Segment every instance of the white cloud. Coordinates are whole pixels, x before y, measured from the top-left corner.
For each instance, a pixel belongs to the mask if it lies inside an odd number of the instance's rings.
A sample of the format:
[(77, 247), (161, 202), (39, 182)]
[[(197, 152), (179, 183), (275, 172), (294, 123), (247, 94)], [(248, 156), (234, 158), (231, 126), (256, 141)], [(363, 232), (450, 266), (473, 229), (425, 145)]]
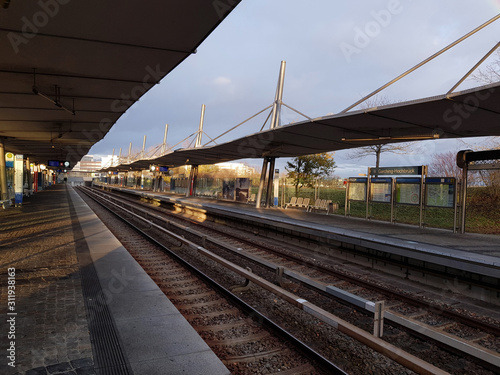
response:
[(218, 86), (226, 86), (231, 84), (232, 83), (230, 78), (222, 76), (219, 76), (213, 80), (213, 83)]
[[(456, 7), (456, 0), (429, 0), (401, 2), (404, 7), (402, 12), (391, 17), (390, 23), (371, 39), (369, 45), (347, 62), (338, 46), (343, 42), (354, 44), (355, 28), (363, 28), (374, 19), (372, 12), (380, 12), (388, 8), (389, 0), (361, 0), (354, 2), (334, 2), (330, 0), (318, 0), (307, 3), (297, 0), (254, 0), (241, 3), (199, 47), (198, 53), (189, 57), (123, 115), (107, 136), (93, 147), (90, 153), (109, 154), (122, 147), (125, 154), (131, 140), (135, 147), (142, 144), (143, 135), (147, 135), (148, 147), (162, 142), (165, 122), (169, 124), (168, 143), (175, 144), (198, 129), (201, 103), (207, 104), (205, 128), (210, 135), (219, 134), (256, 113), (271, 103), (274, 97), (281, 59), (287, 61), (283, 102), (314, 118), (338, 112), (387, 82), (492, 17), (498, 12), (488, 0), (468, 1)], [(381, 93), (393, 101), (414, 99), (444, 93), (469, 70), (498, 40), (500, 25), (499, 20), (385, 90)], [(441, 143), (424, 143), (420, 152), (403, 156), (388, 154), (382, 156), (383, 165), (427, 163), (432, 154), (442, 150)], [(345, 168), (345, 175), (357, 175), (356, 166), (366, 173), (366, 166), (374, 166), (374, 158), (354, 162), (339, 152), (335, 157), (338, 166)], [(226, 141), (258, 131), (264, 122), (267, 112), (251, 122), (228, 134)], [(284, 121), (295, 121), (302, 118), (293, 112), (283, 110)], [(449, 148), (467, 148), (453, 140), (449, 140)], [(254, 163), (260, 166), (261, 159)]]

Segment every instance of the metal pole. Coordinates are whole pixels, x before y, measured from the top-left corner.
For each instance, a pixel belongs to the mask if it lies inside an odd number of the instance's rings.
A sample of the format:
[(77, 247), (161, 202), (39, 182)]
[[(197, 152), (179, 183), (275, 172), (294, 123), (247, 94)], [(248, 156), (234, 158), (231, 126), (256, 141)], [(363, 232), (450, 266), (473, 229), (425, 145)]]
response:
[(500, 12), (499, 14), (462, 37), (447, 46), (415, 66), (389, 82), (379, 88), (342, 111), (339, 113), (345, 113), (363, 102), (392, 84), (407, 75), (446, 51), (462, 41), (466, 39), (478, 31), (500, 18)]
[(483, 63), (500, 45), (499, 41), (488, 53), (471, 68), (454, 86), (448, 91), (446, 95), (448, 95), (452, 93), (469, 75), (477, 69), (477, 67)]
[(285, 197), (286, 181), (286, 177), (284, 177), (283, 180), (282, 192), (281, 197), (282, 195), (281, 202), (281, 206), (280, 206), (282, 209), (285, 203)]
[[(26, 159), (26, 173), (28, 189), (28, 196), (32, 195), (32, 186), (31, 169), (30, 160), (28, 156)], [(55, 182), (54, 183), (55, 185)]]
[(348, 204), (349, 198), (348, 200), (349, 195), (349, 191), (350, 181), (348, 180), (347, 182), (345, 200), (345, 217), (350, 216), (348, 215), (350, 208)]
[(395, 200), (396, 182), (395, 178), (391, 178), (391, 217), (390, 221), (393, 225), (394, 223), (394, 202)]
[(166, 143), (168, 128), (168, 124), (165, 124), (164, 138), (163, 141), (161, 154), (165, 154), (164, 153), (166, 149)]
[(110, 163), (110, 167), (112, 167), (114, 164), (114, 159), (115, 149), (113, 148), (111, 159)]
[(422, 166), (421, 184), (420, 189), (420, 202), (419, 223), (419, 228), (423, 228), (423, 219), (424, 199), (425, 189), (424, 180), (424, 176), (426, 179), (427, 175), (427, 166)]
[(461, 234), (465, 233), (466, 210), (466, 208), (467, 188), (468, 170), (468, 164), (466, 161), (463, 168), (462, 189), (462, 194), (461, 223)]
[(256, 199), (256, 208), (260, 208), (262, 196), (263, 191), (265, 182), (266, 174), (267, 171), (268, 159), (266, 158), (263, 159), (263, 164), (261, 174), (259, 186), (259, 188)]
[(197, 148), (201, 146), (202, 136), (204, 119), (205, 109), (205, 104), (202, 104), (200, 120), (198, 132), (197, 137), (196, 136), (195, 148)]
[(146, 135), (144, 135), (143, 144), (141, 158), (144, 158), (145, 151), (146, 141)]
[[(273, 105), (272, 117), (270, 127), (272, 129), (279, 126), (279, 122), (283, 90), (286, 61), (281, 61), (280, 71), (278, 81), (275, 97)], [(268, 163), (271, 161), (271, 165), (269, 175), (267, 192), (265, 201), (266, 206), (269, 204), (270, 192), (274, 172), (275, 158), (269, 158), (265, 157), (263, 163), (260, 181), (259, 188), (256, 200), (256, 208), (260, 208), (261, 200), (264, 187)]]
[[(190, 171), (190, 172), (187, 182), (186, 191), (185, 196), (188, 197), (189, 197), (190, 191), (190, 184), (192, 173), (193, 171), (191, 166)], [(187, 166), (184, 167), (187, 168)], [(187, 173), (187, 170), (186, 171)]]
[(454, 214), (453, 218), (454, 220), (453, 227), (453, 233), (456, 233), (457, 229), (457, 190), (458, 186), (457, 181), (458, 180), (454, 179), (454, 195), (453, 199), (454, 209)]
[(130, 142), (128, 156), (128, 162), (130, 163), (131, 154), (132, 146), (132, 142)]
[(193, 174), (191, 182), (191, 196), (196, 196), (196, 189), (198, 173), (198, 165), (194, 165), (193, 167), (192, 165)]
[(273, 105), (272, 118), (270, 126), (271, 129), (275, 128), (280, 126), (280, 116), (282, 100), (284, 83), (285, 69), (286, 65), (286, 61), (281, 61), (280, 71), (279, 76), (278, 83), (275, 96), (275, 100)]
[(3, 139), (0, 138), (0, 190), (1, 194), (0, 196), (0, 200), (8, 200), (7, 178), (6, 169), (5, 151), (4, 147), (4, 143)]
[(383, 336), (384, 316), (384, 306), (385, 302), (383, 301), (377, 301), (379, 302), (375, 302), (374, 317), (374, 331), (373, 335), (376, 337), (380, 338)]
[[(366, 214), (365, 218), (367, 219), (371, 218), (369, 216), (369, 202), (371, 183), (371, 169), (369, 166), (368, 171), (367, 179), (366, 194)], [(378, 174), (378, 169), (377, 172)]]
[(34, 191), (35, 193), (38, 192), (38, 165), (35, 165), (34, 168)]
[(267, 188), (266, 197), (266, 207), (270, 207), (272, 206), (273, 191), (272, 186), (273, 188), (274, 172), (275, 162), (275, 158), (270, 158), (270, 162), (268, 174)]

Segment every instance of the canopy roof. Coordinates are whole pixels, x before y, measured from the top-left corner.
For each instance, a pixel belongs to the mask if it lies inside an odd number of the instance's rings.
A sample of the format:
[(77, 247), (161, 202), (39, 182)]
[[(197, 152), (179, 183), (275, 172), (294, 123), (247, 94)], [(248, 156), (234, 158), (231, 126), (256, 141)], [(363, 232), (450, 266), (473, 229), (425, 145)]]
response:
[(150, 164), (157, 164), (166, 166), (195, 165), (211, 164), (246, 158), (279, 157), (290, 157), (372, 145), (402, 142), (415, 140), (445, 138), (455, 138), (500, 135), (500, 82), (465, 91), (423, 99), (334, 115), (286, 125), (254, 134), (215, 146), (177, 150), (155, 159), (137, 161), (129, 165), (124, 164), (111, 169), (116, 170), (147, 169)]
[(45, 163), (49, 160), (68, 160), (75, 163), (97, 142), (102, 139), (122, 114), (153, 86), (196, 50), (199, 45), (232, 10), (240, 0), (214, 2), (205, 0), (173, 1), (154, 0), (135, 2), (113, 0), (101, 1), (67, 1), (57, 0), (52, 2), (22, 1), (4, 1), (6, 9), (0, 9), (0, 134), (8, 151), (29, 156), (32, 161)]

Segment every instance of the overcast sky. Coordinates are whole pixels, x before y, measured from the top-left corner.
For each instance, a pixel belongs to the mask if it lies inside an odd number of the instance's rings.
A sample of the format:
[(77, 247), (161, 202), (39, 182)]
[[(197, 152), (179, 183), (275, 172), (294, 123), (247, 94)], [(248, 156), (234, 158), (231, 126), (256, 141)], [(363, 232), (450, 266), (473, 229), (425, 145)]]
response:
[[(206, 105), (204, 130), (212, 138), (265, 108), (273, 102), (281, 59), (287, 61), (283, 102), (311, 117), (337, 113), (496, 15), (500, 12), (500, 0), (367, 0), (345, 1), (317, 0), (243, 0), (236, 8), (193, 54), (145, 95), (122, 116), (105, 138), (91, 149), (90, 154), (99, 155), (118, 154), (120, 147), (123, 155), (127, 154), (130, 141), (137, 152), (142, 146), (143, 135), (147, 135), (147, 148), (162, 143), (165, 124), (169, 124), (167, 143), (171, 146), (197, 130), (202, 103)], [(382, 92), (383, 96), (392, 101), (402, 101), (446, 93), (463, 75), (499, 41), (500, 20), (492, 24), (436, 59)], [(421, 141), (414, 154), (382, 156), (382, 165), (389, 166), (427, 164), (432, 153), (463, 148), (464, 144), (456, 140)], [(375, 164), (374, 157), (357, 160), (349, 159), (350, 150), (335, 153), (336, 173), (342, 177), (356, 176)], [(221, 139), (226, 141), (258, 131), (266, 119), (267, 112)], [(305, 119), (285, 108), (282, 117), (282, 124)], [(479, 85), (468, 80), (458, 90)], [(262, 160), (252, 160), (250, 164), (260, 166)], [(283, 169), (284, 159), (279, 159), (277, 166)], [(210, 140), (204, 136), (202, 144)]]

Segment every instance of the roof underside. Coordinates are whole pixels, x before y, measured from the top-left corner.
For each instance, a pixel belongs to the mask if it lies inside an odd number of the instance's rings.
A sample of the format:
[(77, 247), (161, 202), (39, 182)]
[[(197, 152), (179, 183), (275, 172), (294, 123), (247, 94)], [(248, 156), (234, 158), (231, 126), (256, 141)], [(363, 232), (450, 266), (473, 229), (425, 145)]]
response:
[[(7, 9), (0, 9), (0, 135), (4, 140), (6, 150), (28, 156), (35, 162), (46, 163), (48, 159), (78, 161), (98, 141), (102, 139), (122, 114), (153, 86), (197, 49), (199, 45), (240, 1), (233, 0), (215, 2), (203, 0), (177, 1), (150, 0), (145, 2), (107, 1), (61, 1), (52, 2), (12, 1)], [(34, 94), (33, 85), (40, 94)]]
[(177, 150), (155, 159), (137, 161), (128, 165), (122, 165), (107, 169), (146, 169), (151, 164), (170, 166), (211, 164), (247, 158), (278, 157), (290, 157), (372, 145), (402, 142), (421, 139), (474, 137), (483, 136), (500, 136), (500, 82), (474, 89), (456, 93), (360, 111), (317, 118), (312, 120), (288, 125), (254, 134), (215, 146)]

